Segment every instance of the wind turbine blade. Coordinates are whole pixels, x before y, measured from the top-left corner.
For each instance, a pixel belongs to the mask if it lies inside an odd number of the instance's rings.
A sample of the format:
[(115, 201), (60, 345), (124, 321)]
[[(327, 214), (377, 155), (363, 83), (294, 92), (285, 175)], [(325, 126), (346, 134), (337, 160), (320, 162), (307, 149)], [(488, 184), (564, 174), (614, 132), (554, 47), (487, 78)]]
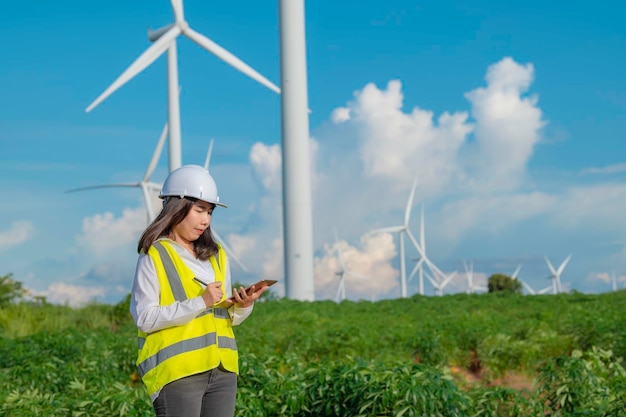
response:
[(429, 273), (425, 272), (424, 275), (429, 281), (433, 287), (437, 289), (439, 288), (439, 284)]
[(441, 288), (443, 289), (456, 275), (457, 272), (455, 270), (453, 273), (448, 276), (447, 277), (441, 284)]
[(239, 266), (244, 272), (248, 272), (247, 268), (241, 262), (236, 256), (232, 250), (221, 237), (214, 229), (210, 229), (212, 233), (218, 241), (222, 244), (225, 250), (228, 254)]
[(149, 224), (156, 218), (156, 214), (155, 214), (152, 202), (152, 198), (151, 198), (149, 186), (146, 184), (142, 183), (141, 186), (142, 191), (144, 199), (144, 204), (145, 202), (148, 224)]
[(209, 146), (205, 160), (204, 167), (207, 170), (209, 170), (210, 163), (212, 152), (213, 147), (214, 143), (214, 139), (212, 138), (211, 138)]
[(86, 112), (89, 112), (110, 95), (157, 59), (169, 46), (170, 44), (181, 32), (179, 26), (174, 26), (147, 49), (102, 93), (96, 100), (87, 107)]
[(420, 267), (423, 265), (424, 259), (422, 258), (417, 262), (407, 280), (407, 282), (410, 282), (412, 279), (417, 273)]
[(560, 276), (563, 271), (567, 265), (570, 260), (572, 256), (571, 253), (562, 263), (559, 267), (556, 274)]
[(405, 226), (391, 226), (393, 227), (389, 227), (378, 229), (376, 229), (369, 232), (371, 233), (394, 233), (399, 232), (405, 230)]
[(538, 294), (544, 294), (550, 291), (551, 289), (552, 291), (552, 287), (551, 285), (549, 286), (544, 288), (538, 291)]
[(437, 275), (444, 278), (445, 280), (446, 274), (442, 271), (432, 262), (427, 258), (425, 258), (425, 261), (430, 270), (432, 271), (436, 278)]
[(201, 46), (208, 51), (241, 72), (265, 86), (276, 93), (280, 94), (280, 88), (271, 82), (247, 64), (220, 46), (203, 35), (190, 28), (185, 28), (184, 35)]
[(171, 3), (173, 10), (176, 22), (180, 22), (184, 21), (184, 13), (183, 9), (182, 0), (171, 0)]
[(162, 150), (164, 143), (168, 133), (168, 124), (166, 123), (163, 129), (149, 165), (147, 169), (144, 177), (142, 182), (148, 182), (157, 166)]
[(426, 258), (425, 252), (423, 250), (417, 242), (414, 236), (410, 230), (410, 229), (407, 228), (406, 230), (407, 236), (408, 234), (409, 239), (414, 246), (418, 252), (421, 258)]
[(520, 271), (521, 271), (522, 265), (521, 263), (516, 269), (512, 275), (511, 277), (514, 279), (517, 279), (518, 276)]
[(556, 275), (557, 274), (555, 269), (547, 257), (548, 256), (544, 256), (545, 259), (552, 275)]
[(141, 185), (138, 183), (118, 183), (114, 184), (108, 184), (98, 185), (83, 187), (67, 190), (66, 193), (76, 192), (81, 191), (92, 189), (108, 188), (129, 187), (138, 187)]
[(409, 198), (405, 210), (404, 223), (405, 227), (408, 227), (410, 216), (411, 210), (413, 203), (414, 196), (417, 184), (417, 175), (414, 180)]

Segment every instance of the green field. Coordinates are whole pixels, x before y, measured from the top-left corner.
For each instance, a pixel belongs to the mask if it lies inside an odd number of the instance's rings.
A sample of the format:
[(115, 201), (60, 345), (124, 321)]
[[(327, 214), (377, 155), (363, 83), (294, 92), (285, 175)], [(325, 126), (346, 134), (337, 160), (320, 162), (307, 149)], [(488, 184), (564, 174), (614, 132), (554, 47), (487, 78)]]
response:
[[(241, 371), (236, 415), (242, 416), (626, 416), (626, 374), (623, 360), (626, 355), (626, 291), (590, 295), (578, 293), (536, 296), (512, 294), (462, 294), (369, 302), (304, 302), (281, 300), (257, 302), (253, 315), (236, 330), (240, 353)], [(148, 395), (135, 374), (136, 336), (126, 300), (115, 306), (91, 305), (78, 309), (47, 304), (13, 303), (0, 308), (0, 416), (152, 416)]]

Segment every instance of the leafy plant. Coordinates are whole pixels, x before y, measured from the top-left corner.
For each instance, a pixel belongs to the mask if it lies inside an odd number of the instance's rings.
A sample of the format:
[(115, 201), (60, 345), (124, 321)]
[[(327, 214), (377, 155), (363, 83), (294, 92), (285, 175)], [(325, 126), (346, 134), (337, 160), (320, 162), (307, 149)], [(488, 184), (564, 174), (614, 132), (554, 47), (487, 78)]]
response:
[(522, 286), (521, 282), (516, 279), (504, 274), (497, 273), (492, 275), (488, 278), (488, 290), (490, 293), (497, 292), (522, 293)]
[(22, 283), (13, 279), (11, 273), (0, 277), (0, 308), (5, 307), (11, 303), (21, 299), (27, 294), (27, 290), (22, 287)]

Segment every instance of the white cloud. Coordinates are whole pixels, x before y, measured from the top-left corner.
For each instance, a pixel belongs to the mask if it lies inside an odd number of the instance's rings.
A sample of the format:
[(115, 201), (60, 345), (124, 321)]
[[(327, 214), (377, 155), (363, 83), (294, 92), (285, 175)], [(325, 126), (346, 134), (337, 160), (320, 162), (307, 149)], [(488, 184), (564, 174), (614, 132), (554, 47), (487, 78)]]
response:
[(559, 202), (558, 197), (540, 192), (534, 192), (525, 194), (520, 194), (471, 197), (456, 200), (449, 203), (444, 203), (437, 214), (441, 227), (436, 230), (441, 234), (450, 242), (455, 242), (471, 232), (477, 232), (494, 234), (523, 220), (538, 216), (550, 210)]
[(40, 296), (45, 296), (48, 302), (62, 304), (66, 304), (73, 307), (79, 307), (95, 299), (102, 297), (107, 293), (104, 287), (88, 287), (78, 286), (59, 282), (50, 285), (47, 290), (33, 294)]
[(618, 164), (611, 165), (604, 167), (593, 167), (587, 168), (581, 171), (579, 175), (591, 175), (595, 174), (600, 175), (608, 175), (613, 174), (622, 173), (626, 172), (626, 163), (620, 163)]
[(524, 97), (532, 82), (534, 75), (534, 68), (532, 64), (520, 65), (510, 58), (505, 58), (489, 68), (486, 75), (487, 87), (474, 89), (464, 95), (472, 103), (472, 115), (476, 121), (475, 135), (477, 146), (477, 157), (474, 161), (476, 172), (476, 186), (480, 189), (510, 189), (519, 185), (522, 181), (526, 165), (532, 154), (534, 148), (540, 139), (540, 131), (545, 124), (542, 118), (542, 112), (537, 106), (537, 96)]
[(272, 240), (264, 254), (264, 258), (261, 265), (262, 267), (262, 275), (264, 278), (280, 280), (284, 276), (283, 267), (283, 244), (282, 235)]
[(350, 120), (351, 115), (350, 114), (350, 108), (346, 107), (339, 107), (335, 109), (334, 109), (331, 114), (331, 119), (333, 123), (342, 123), (347, 121)]
[(385, 90), (380, 90), (373, 84), (368, 84), (360, 91), (355, 93), (355, 99), (347, 105), (351, 115), (349, 123), (358, 139), (359, 152), (362, 160), (365, 177), (380, 177), (393, 180), (412, 178), (417, 174), (421, 182), (430, 186), (436, 186), (450, 180), (457, 168), (455, 162), (456, 155), (466, 136), (472, 131), (472, 126), (466, 122), (468, 115), (465, 111), (452, 114), (445, 112), (433, 123), (433, 112), (414, 108), (410, 114), (402, 112), (403, 98), (400, 81), (394, 80), (389, 82)]
[(585, 186), (572, 186), (563, 191), (558, 200), (559, 204), (555, 207), (554, 216), (554, 224), (565, 230), (573, 230), (588, 228), (592, 225), (594, 230), (615, 233), (619, 234), (615, 237), (625, 236), (626, 232), (626, 224), (623, 220), (623, 209), (626, 205), (626, 184), (597, 184)]
[(20, 245), (31, 239), (35, 234), (35, 227), (30, 221), (15, 221), (7, 231), (0, 232), (0, 251)]
[(282, 181), (281, 176), (281, 150), (279, 144), (269, 145), (269, 146), (262, 143), (256, 143), (251, 147), (249, 159), (256, 178), (260, 181), (266, 191), (277, 192), (281, 189), (281, 185)]
[(75, 240), (79, 250), (87, 253), (92, 257), (96, 259), (105, 259), (110, 258), (115, 254), (124, 253), (128, 253), (130, 247), (134, 248), (137, 243), (139, 237), (146, 226), (146, 216), (144, 208), (127, 208), (123, 210), (121, 217), (117, 218), (110, 212), (99, 214), (83, 219), (82, 226), (82, 233), (76, 236)]
[(351, 246), (345, 240), (340, 240), (331, 245), (324, 244), (324, 254), (314, 260), (314, 269), (316, 293), (323, 298), (335, 298), (340, 277), (336, 274), (342, 270), (337, 251), (341, 251), (346, 271), (344, 278), (347, 298), (355, 298), (368, 299), (377, 298), (390, 292), (398, 286), (398, 271), (391, 266), (390, 262), (396, 255), (392, 234), (382, 233), (380, 234), (365, 234), (360, 239), (361, 249)]
[(618, 289), (622, 288), (626, 282), (626, 275), (618, 275), (614, 272), (611, 273), (607, 272), (592, 272), (587, 275), (586, 280), (591, 283), (600, 282), (606, 284), (606, 290), (611, 289), (613, 284), (613, 278), (615, 281), (616, 285)]

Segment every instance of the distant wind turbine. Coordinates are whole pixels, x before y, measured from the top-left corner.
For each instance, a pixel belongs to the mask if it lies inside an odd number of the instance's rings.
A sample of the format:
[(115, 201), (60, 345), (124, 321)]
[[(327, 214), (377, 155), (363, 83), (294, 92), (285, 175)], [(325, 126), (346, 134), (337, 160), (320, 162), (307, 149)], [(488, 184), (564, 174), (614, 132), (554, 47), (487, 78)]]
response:
[(546, 262), (550, 270), (551, 274), (548, 278), (552, 280), (552, 290), (553, 294), (556, 294), (562, 292), (561, 274), (567, 265), (570, 260), (572, 255), (570, 254), (559, 266), (556, 270), (549, 259), (545, 257)]
[(424, 203), (422, 207), (420, 219), (420, 241), (418, 242), (409, 229), (407, 233), (409, 239), (419, 254), (418, 262), (415, 265), (412, 270), (408, 280), (410, 282), (416, 274), (419, 274), (419, 286), (418, 291), (420, 295), (424, 295), (424, 273), (425, 275), (424, 266), (425, 264), (431, 272), (431, 283), (434, 279), (438, 286), (441, 281), (446, 279), (446, 274), (441, 271), (428, 257), (426, 254), (426, 233), (424, 225)]
[(159, 192), (161, 189), (161, 184), (151, 182), (151, 177), (158, 163), (168, 131), (168, 125), (166, 124), (160, 136), (156, 147), (146, 171), (141, 181), (132, 183), (118, 183), (97, 185), (71, 189), (66, 192), (74, 192), (92, 189), (106, 188), (133, 187), (141, 188), (146, 209), (147, 223), (148, 225), (157, 216), (158, 212), (155, 208), (153, 196), (155, 192)]
[(470, 261), (469, 264), (467, 262), (463, 261), (465, 271), (467, 280), (467, 294), (472, 293), (478, 291), (482, 291), (487, 292), (488, 288), (474, 284), (473, 279), (473, 262)]
[(407, 295), (406, 261), (405, 257), (404, 234), (410, 235), (409, 224), (410, 217), (415, 191), (417, 184), (417, 176), (413, 183), (413, 184), (405, 210), (404, 221), (402, 225), (387, 227), (373, 230), (369, 233), (397, 233), (398, 235), (400, 252), (401, 290), (401, 297), (406, 299)]
[(167, 50), (168, 86), (168, 123), (170, 127), (169, 150), (169, 168), (170, 172), (181, 166), (181, 144), (180, 121), (180, 110), (178, 92), (178, 65), (176, 41), (179, 35), (183, 35), (236, 69), (275, 92), (280, 94), (280, 89), (244, 62), (205, 36), (193, 30), (185, 20), (182, 0), (171, 0), (172, 7), (175, 19), (173, 23), (155, 31), (150, 31), (148, 37), (154, 43), (142, 53), (103, 93), (87, 107), (86, 111), (89, 112), (127, 82), (146, 68)]
[(339, 276), (339, 282), (337, 292), (335, 298), (337, 302), (342, 301), (346, 299), (346, 290), (345, 279), (346, 275), (351, 275), (357, 278), (368, 280), (366, 276), (356, 273), (347, 269), (344, 261), (341, 249), (339, 244), (339, 240), (336, 229), (335, 231), (335, 241), (337, 252), (338, 259), (340, 264), (340, 270), (335, 273)]

